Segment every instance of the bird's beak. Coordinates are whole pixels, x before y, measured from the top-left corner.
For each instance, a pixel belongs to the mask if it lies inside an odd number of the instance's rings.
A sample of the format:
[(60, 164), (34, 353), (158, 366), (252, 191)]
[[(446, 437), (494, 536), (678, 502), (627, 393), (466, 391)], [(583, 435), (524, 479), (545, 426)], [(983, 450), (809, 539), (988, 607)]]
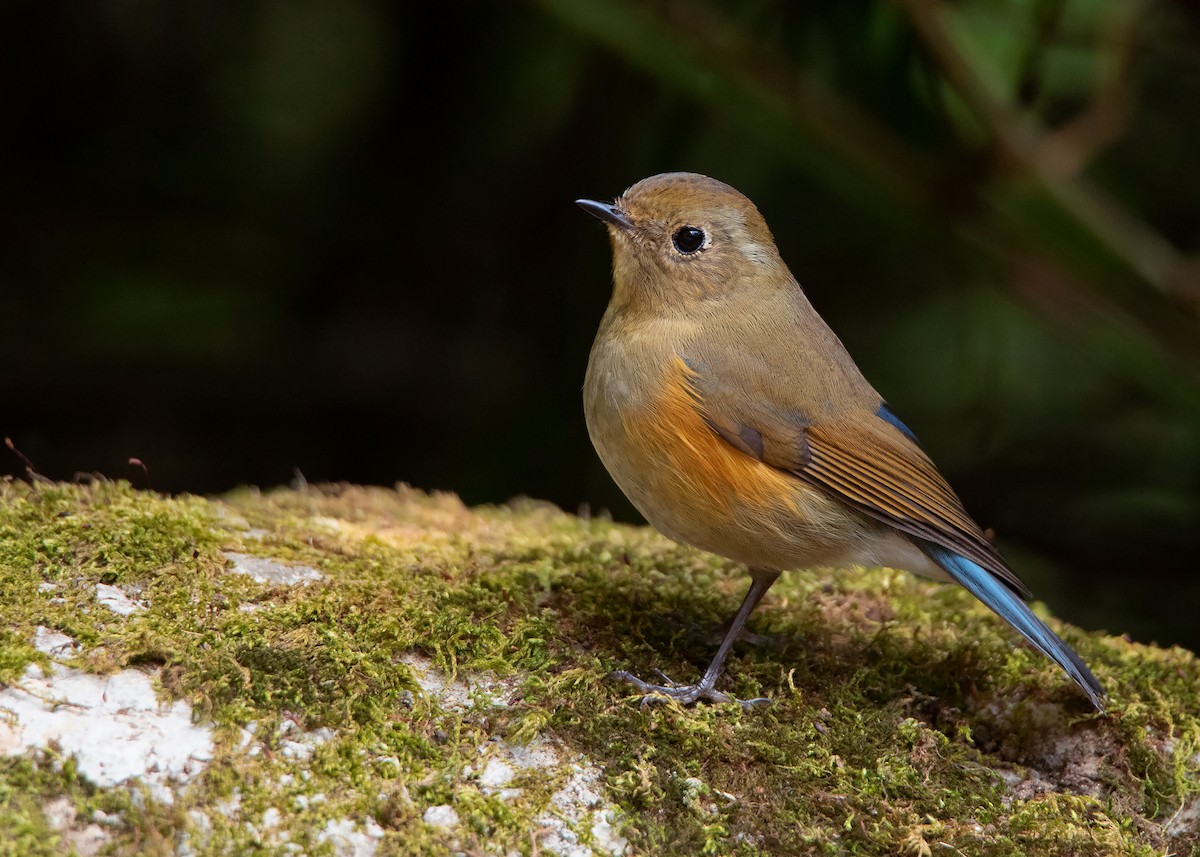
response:
[(633, 230), (633, 223), (625, 213), (616, 205), (588, 199), (576, 199), (576, 204), (589, 213), (601, 220), (626, 231)]

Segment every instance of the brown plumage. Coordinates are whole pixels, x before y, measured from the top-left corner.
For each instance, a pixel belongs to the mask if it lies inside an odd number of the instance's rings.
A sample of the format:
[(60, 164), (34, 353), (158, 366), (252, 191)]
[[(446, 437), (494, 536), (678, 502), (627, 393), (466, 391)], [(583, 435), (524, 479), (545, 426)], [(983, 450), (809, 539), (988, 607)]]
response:
[(816, 312), (780, 258), (767, 225), (749, 199), (721, 182), (693, 174), (664, 174), (635, 184), (612, 205), (585, 200), (579, 203), (609, 224), (614, 256), (613, 294), (593, 346), (584, 388), (585, 412), (592, 441), (613, 478), (650, 522), (669, 537), (748, 564), (755, 582), (715, 660), (698, 685), (671, 689), (633, 680), (640, 688), (684, 701), (725, 698), (712, 688), (734, 635), (779, 572), (785, 569), (855, 563), (888, 565), (962, 583), (1071, 674), (1098, 706), (1103, 692), (1082, 662), (1012, 594), (1029, 595), (907, 429), (893, 415)]

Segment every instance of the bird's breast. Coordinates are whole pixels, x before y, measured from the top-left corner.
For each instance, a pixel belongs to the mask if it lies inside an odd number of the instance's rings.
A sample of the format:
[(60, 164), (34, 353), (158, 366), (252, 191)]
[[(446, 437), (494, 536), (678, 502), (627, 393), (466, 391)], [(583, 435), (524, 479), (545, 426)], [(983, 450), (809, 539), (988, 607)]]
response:
[(706, 423), (689, 381), (690, 368), (675, 352), (656, 354), (651, 360), (637, 349), (597, 340), (585, 384), (585, 414), (591, 439), (608, 471), (636, 508), (658, 529), (671, 538), (752, 565), (781, 569), (830, 561), (842, 554), (854, 523), (839, 506), (786, 473), (741, 452), (720, 438)]

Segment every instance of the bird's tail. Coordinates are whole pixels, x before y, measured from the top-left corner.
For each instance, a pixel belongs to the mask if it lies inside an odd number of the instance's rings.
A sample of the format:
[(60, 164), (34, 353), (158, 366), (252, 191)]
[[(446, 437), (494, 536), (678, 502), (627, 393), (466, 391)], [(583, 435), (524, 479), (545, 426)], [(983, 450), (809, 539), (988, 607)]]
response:
[(1015, 628), (1040, 651), (1059, 665), (1084, 691), (1098, 711), (1103, 712), (1106, 693), (1082, 659), (1035, 615), (1023, 600), (998, 578), (974, 562), (938, 545), (924, 542), (922, 549), (955, 580), (1003, 619)]

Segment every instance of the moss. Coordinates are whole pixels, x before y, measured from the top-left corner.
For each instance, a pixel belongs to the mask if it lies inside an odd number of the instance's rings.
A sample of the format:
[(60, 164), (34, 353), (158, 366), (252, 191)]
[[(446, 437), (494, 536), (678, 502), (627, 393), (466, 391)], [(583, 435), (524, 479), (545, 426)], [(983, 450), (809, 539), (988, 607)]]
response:
[(59, 837), (45, 819), (42, 808), (51, 798), (71, 791), (80, 785), (72, 774), (52, 770), (51, 766), (34, 759), (2, 758), (0, 762), (0, 836), (0, 853), (38, 855), (54, 855), (58, 853)]
[[(321, 833), (330, 820), (375, 818), (383, 830), (379, 853), (433, 854), (490, 847), (530, 854), (552, 795), (570, 777), (570, 768), (518, 771), (516, 796), (491, 795), (472, 775), (491, 748), (544, 736), (601, 766), (605, 796), (620, 809), (631, 852), (653, 854), (1131, 854), (1186, 853), (1198, 843), (1196, 829), (1166, 823), (1200, 794), (1200, 667), (1191, 653), (1062, 629), (1111, 691), (1111, 712), (1100, 718), (1051, 664), (1027, 649), (966, 593), (884, 569), (785, 574), (751, 622), (757, 644), (737, 646), (722, 686), (740, 696), (770, 696), (771, 707), (642, 705), (604, 677), (613, 668), (690, 678), (703, 668), (747, 581), (742, 568), (674, 545), (648, 530), (573, 517), (532, 501), (468, 510), (454, 496), (336, 486), (264, 493), (246, 490), (219, 500), (166, 498), (114, 482), (82, 486), (0, 484), (0, 681), (13, 683), (29, 663), (47, 663), (30, 643), (38, 624), (68, 634), (84, 644), (76, 665), (97, 672), (156, 666), (165, 695), (184, 699), (218, 728), (218, 756), (171, 807), (80, 781), (68, 763), (9, 759), (0, 769), (0, 807), (0, 838), (51, 853), (59, 847), (38, 808), (48, 794), (67, 794), (84, 811), (108, 806), (124, 820), (111, 845), (115, 854), (174, 849), (185, 835), (194, 853), (283, 853), (289, 842), (311, 853), (333, 852)], [(420, 690), (411, 656), (424, 655), (449, 675), (502, 681), (508, 705), (482, 699), (456, 707)], [(325, 579), (302, 587), (265, 584), (228, 572), (225, 549), (312, 565)], [(123, 618), (97, 604), (95, 586), (116, 585), (147, 608)], [(453, 804), (461, 824), (447, 832), (422, 823), (425, 808)], [(331, 728), (299, 758), (291, 732)], [(262, 822), (278, 809), (278, 828)]]

